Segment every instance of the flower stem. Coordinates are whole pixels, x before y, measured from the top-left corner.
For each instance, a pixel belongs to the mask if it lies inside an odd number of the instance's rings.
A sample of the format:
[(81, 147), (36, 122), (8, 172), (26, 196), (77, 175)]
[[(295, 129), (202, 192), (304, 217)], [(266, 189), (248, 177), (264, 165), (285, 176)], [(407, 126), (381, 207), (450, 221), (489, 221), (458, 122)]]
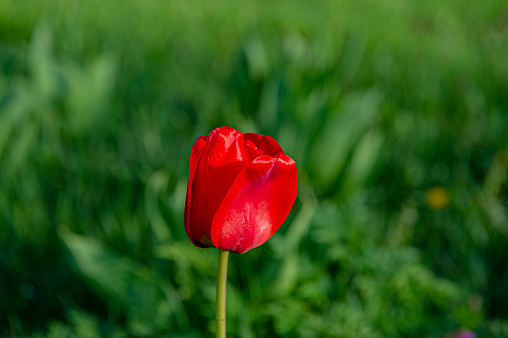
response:
[(226, 295), (227, 273), (228, 258), (229, 252), (225, 251), (219, 250), (219, 258), (218, 269), (217, 284), (216, 307), (216, 338), (226, 338)]

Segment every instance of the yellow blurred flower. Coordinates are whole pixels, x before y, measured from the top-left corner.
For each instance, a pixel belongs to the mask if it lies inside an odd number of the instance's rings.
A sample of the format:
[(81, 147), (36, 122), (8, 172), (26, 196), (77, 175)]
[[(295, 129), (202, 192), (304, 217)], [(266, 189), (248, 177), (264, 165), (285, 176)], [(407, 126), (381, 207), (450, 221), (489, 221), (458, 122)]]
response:
[(445, 187), (439, 186), (435, 186), (427, 189), (425, 197), (425, 201), (429, 208), (436, 210), (442, 209), (446, 208), (449, 204), (450, 200), (450, 196), (449, 192)]

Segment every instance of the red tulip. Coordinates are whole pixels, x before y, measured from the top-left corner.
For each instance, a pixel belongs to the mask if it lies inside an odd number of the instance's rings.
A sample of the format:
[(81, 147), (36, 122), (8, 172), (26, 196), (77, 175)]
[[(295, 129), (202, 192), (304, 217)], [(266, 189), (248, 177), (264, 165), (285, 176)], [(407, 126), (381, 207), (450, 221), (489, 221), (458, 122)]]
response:
[(190, 158), (190, 168), (184, 218), (186, 232), (196, 247), (215, 247), (222, 250), (238, 253), (243, 253), (264, 243), (276, 232), (289, 214), (297, 195), (297, 169), (294, 160), (285, 155), (280, 145), (272, 137), (251, 133), (244, 134), (228, 126), (212, 130), (208, 136), (200, 136), (193, 145)]

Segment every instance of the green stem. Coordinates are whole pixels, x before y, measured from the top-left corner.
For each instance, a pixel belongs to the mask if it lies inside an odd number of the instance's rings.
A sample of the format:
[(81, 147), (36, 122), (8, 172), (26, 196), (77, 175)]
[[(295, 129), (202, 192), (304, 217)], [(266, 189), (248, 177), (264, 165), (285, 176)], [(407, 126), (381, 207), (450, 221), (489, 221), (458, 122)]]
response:
[(225, 251), (219, 250), (219, 258), (218, 269), (217, 284), (216, 307), (216, 338), (226, 338), (226, 295), (227, 273), (228, 258), (229, 252)]

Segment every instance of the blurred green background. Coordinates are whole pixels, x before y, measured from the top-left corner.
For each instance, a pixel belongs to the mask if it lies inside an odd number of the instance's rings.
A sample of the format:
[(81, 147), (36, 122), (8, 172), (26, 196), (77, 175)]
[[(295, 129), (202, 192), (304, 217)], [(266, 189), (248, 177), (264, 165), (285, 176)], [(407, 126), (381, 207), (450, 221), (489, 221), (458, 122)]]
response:
[(195, 248), (184, 233), (183, 214), (190, 149), (196, 138), (223, 124), (275, 137), (299, 167), (299, 194), (289, 218), (269, 242), (245, 254), (230, 256), (228, 288), (228, 332), (231, 337), (443, 337), (460, 329), (472, 330), (480, 337), (508, 337), (508, 132), (508, 4), (505, 0), (387, 1), (302, 0), (186, 1), (140, 0), (38, 1), (2, 0), (0, 8), (0, 337), (206, 337), (213, 336), (217, 250)]

